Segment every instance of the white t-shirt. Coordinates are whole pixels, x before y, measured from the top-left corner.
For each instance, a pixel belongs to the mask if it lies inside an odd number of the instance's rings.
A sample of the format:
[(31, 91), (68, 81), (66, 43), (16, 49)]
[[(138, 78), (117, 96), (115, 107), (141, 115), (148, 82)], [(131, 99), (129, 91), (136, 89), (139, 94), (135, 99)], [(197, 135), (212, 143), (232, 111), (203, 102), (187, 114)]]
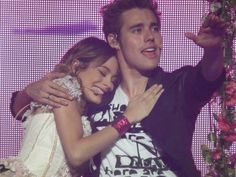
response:
[[(116, 176), (129, 177), (155, 177), (159, 176), (164, 177), (177, 177), (174, 173), (167, 169), (161, 160), (159, 155), (158, 150), (154, 145), (151, 138), (145, 133), (140, 123), (137, 123), (123, 136), (111, 147), (107, 148), (106, 150), (101, 153), (100, 177)], [(94, 119), (94, 125), (98, 131), (100, 130), (111, 123), (116, 117), (124, 112), (127, 106), (128, 102), (128, 98), (121, 88), (120, 85), (117, 89), (113, 99), (110, 104), (108, 109), (96, 114), (92, 119)]]

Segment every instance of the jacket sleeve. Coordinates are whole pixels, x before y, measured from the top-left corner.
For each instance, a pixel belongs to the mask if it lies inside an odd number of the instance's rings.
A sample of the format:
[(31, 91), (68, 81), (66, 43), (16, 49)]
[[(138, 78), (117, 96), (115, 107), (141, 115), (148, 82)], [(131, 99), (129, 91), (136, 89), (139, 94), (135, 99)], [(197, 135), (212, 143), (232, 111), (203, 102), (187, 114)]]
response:
[(185, 74), (184, 78), (182, 82), (185, 91), (184, 95), (188, 105), (194, 102), (199, 106), (199, 108), (203, 107), (207, 102), (209, 102), (214, 92), (215, 92), (220, 89), (225, 79), (226, 75), (225, 69), (222, 73), (215, 81), (209, 81), (205, 79), (203, 75), (202, 75), (200, 62), (194, 67), (189, 68)]

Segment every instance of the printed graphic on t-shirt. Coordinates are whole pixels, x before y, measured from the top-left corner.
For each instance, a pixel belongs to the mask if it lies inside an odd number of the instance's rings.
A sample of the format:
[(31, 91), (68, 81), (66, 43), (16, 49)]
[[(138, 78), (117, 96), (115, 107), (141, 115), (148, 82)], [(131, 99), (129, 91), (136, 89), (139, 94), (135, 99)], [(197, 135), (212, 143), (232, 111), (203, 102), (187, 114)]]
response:
[[(158, 152), (158, 150), (151, 139), (144, 131), (140, 123), (136, 123), (138, 124), (133, 125), (131, 129), (124, 135), (111, 147), (102, 153), (102, 158), (100, 170), (100, 176), (104, 177), (111, 176), (120, 176), (133, 177), (137, 176), (142, 177), (176, 177), (163, 163)], [(117, 91), (113, 100), (109, 106), (105, 109), (93, 117), (94, 125), (98, 131), (100, 130), (108, 125), (121, 114), (124, 112), (127, 106), (125, 105), (129, 102), (125, 99), (127, 98), (122, 98), (123, 94), (119, 94), (119, 98)], [(120, 104), (122, 100), (123, 104)]]

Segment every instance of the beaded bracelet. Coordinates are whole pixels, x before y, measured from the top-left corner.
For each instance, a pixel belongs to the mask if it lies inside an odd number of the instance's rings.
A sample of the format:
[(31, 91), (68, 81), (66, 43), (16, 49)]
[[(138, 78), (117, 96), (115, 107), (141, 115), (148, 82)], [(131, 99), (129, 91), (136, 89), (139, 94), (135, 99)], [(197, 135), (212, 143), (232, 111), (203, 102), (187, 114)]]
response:
[(131, 125), (127, 118), (123, 115), (120, 116), (115, 120), (114, 121), (112, 124), (112, 127), (116, 129), (120, 136), (124, 135), (129, 129), (130, 129)]

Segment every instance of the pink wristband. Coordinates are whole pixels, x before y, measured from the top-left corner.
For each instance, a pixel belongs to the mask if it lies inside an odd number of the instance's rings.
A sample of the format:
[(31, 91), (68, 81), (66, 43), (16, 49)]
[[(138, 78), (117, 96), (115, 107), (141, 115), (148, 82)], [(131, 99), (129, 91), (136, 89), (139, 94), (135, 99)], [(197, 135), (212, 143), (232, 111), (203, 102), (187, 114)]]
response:
[(123, 115), (119, 116), (112, 124), (112, 127), (116, 129), (121, 137), (123, 135), (131, 128), (131, 125), (127, 118), (124, 116)]

